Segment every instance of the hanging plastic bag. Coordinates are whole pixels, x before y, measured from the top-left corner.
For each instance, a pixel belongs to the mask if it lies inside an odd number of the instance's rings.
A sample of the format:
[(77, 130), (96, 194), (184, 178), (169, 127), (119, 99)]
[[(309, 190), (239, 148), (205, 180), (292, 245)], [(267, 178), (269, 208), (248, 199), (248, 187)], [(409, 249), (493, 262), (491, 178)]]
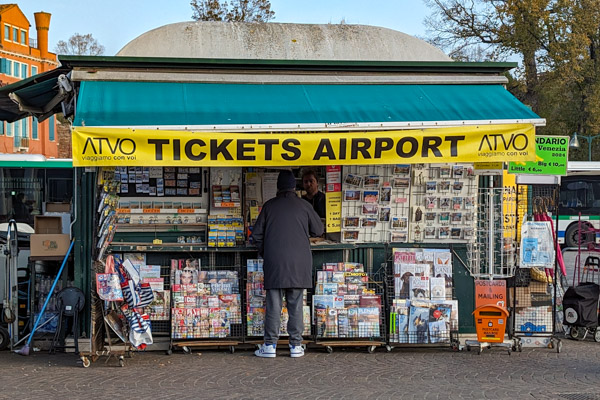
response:
[(114, 260), (112, 256), (108, 256), (106, 260), (104, 273), (96, 273), (96, 288), (99, 298), (106, 301), (123, 301), (123, 295), (121, 287), (119, 275), (115, 272), (114, 265)]
[(141, 350), (145, 349), (147, 345), (153, 344), (153, 340), (149, 318), (148, 314), (141, 314), (135, 311), (130, 311), (128, 316), (129, 328), (129, 339), (131, 344), (136, 348)]

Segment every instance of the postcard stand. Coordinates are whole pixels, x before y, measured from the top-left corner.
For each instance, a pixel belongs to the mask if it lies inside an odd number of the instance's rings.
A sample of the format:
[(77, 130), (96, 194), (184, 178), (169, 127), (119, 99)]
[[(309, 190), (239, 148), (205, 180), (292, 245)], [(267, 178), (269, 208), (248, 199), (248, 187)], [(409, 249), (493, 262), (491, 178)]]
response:
[(192, 276), (191, 284), (185, 281), (180, 272), (189, 267), (177, 263), (184, 260), (172, 260), (171, 277), (172, 308), (171, 313), (171, 340), (167, 354), (171, 354), (174, 349), (180, 349), (187, 354), (192, 354), (192, 348), (201, 347), (227, 347), (230, 353), (234, 353), (235, 347), (243, 342), (242, 306), (240, 285), (242, 269), (237, 261), (235, 266), (215, 266), (215, 254), (210, 252), (209, 267), (202, 266)]
[(520, 339), (524, 346), (546, 346), (560, 353), (562, 346), (561, 339), (556, 337), (557, 313), (557, 305), (562, 306), (562, 290), (560, 284), (558, 263), (562, 261), (561, 253), (556, 244), (557, 226), (554, 221), (558, 220), (558, 184), (528, 184), (517, 181), (517, 218), (522, 219), (517, 226), (523, 226), (528, 221), (533, 222), (532, 228), (546, 226), (548, 240), (538, 241), (534, 232), (521, 232), (520, 243), (520, 264), (513, 277), (507, 282), (511, 312), (511, 334)]
[(315, 344), (324, 347), (328, 353), (332, 353), (334, 347), (365, 347), (370, 354), (379, 346), (386, 346), (385, 335), (386, 330), (385, 297), (385, 268), (380, 268), (377, 272), (363, 270), (363, 264), (355, 263), (325, 263), (322, 270), (317, 270), (317, 282), (315, 286), (315, 294), (312, 298), (313, 316), (313, 331)]

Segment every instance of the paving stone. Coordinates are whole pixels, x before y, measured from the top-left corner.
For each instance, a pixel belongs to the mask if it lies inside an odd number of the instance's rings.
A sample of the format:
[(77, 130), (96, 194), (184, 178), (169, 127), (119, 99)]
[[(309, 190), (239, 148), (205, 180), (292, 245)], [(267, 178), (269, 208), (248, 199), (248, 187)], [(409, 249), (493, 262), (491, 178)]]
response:
[(58, 398), (67, 400), (80, 399), (150, 398), (171, 399), (223, 398), (240, 399), (353, 399), (357, 398), (384, 399), (406, 398), (431, 399), (595, 399), (600, 387), (600, 344), (592, 341), (578, 342), (564, 339), (562, 353), (557, 354), (555, 350), (527, 348), (510, 356), (504, 351), (486, 350), (480, 355), (473, 351), (454, 352), (448, 349), (395, 348), (390, 354), (381, 349), (370, 355), (363, 349), (335, 349), (331, 355), (319, 349), (309, 349), (304, 358), (292, 359), (283, 351), (274, 359), (255, 358), (251, 350), (238, 349), (234, 354), (216, 350), (202, 350), (201, 354), (134, 353), (133, 358), (125, 358), (125, 367), (120, 368), (114, 357), (105, 363), (107, 357), (101, 357), (88, 368), (83, 368), (78, 358), (72, 354), (51, 355), (41, 352), (25, 357), (8, 352), (0, 352), (0, 399), (37, 399)]

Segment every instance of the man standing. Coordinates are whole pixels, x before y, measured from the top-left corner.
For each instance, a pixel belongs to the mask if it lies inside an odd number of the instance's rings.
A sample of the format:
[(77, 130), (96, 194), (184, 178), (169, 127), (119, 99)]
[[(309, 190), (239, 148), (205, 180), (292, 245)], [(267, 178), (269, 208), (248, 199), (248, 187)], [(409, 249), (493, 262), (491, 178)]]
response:
[(266, 292), (266, 307), (264, 343), (254, 354), (260, 357), (275, 357), (279, 334), (283, 295), (285, 295), (289, 317), (287, 328), (289, 336), (290, 357), (300, 357), (305, 354), (301, 345), (303, 328), (303, 290), (312, 287), (312, 257), (309, 237), (323, 235), (323, 225), (318, 215), (307, 202), (297, 197), (295, 192), (296, 184), (295, 178), (291, 171), (280, 171), (277, 182), (277, 196), (265, 203), (253, 228), (252, 238), (264, 260), (264, 285)]
[(322, 192), (318, 190), (318, 181), (316, 173), (312, 170), (307, 170), (309, 171), (304, 172), (302, 178), (303, 184), (306, 194), (302, 198), (310, 203), (315, 211), (316, 211), (320, 218), (326, 218), (326, 201), (325, 196)]

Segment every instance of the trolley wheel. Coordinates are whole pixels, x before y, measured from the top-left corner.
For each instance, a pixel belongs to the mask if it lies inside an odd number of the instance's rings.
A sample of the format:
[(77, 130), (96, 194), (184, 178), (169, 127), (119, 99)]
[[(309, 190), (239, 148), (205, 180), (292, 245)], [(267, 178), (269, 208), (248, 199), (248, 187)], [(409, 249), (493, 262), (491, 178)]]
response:
[(388, 352), (388, 353), (392, 351), (392, 347), (390, 345), (386, 345), (386, 352)]
[(522, 345), (520, 341), (517, 346), (517, 350), (518, 352), (522, 352)]
[(368, 353), (371, 354), (375, 351), (376, 347), (377, 346), (368, 346), (367, 349)]
[(123, 356), (119, 356), (119, 358), (118, 362), (120, 367), (124, 367), (125, 363), (124, 357)]
[(451, 349), (456, 352), (458, 352), (460, 349), (459, 343), (458, 343), (455, 341), (451, 343)]
[(594, 339), (596, 342), (600, 342), (600, 328), (596, 328), (594, 335)]
[(556, 349), (557, 353), (561, 353), (562, 349), (562, 341), (559, 339), (557, 342)]
[(330, 346), (325, 346), (325, 348), (328, 354), (329, 352), (329, 354), (333, 353), (333, 348)]
[(82, 356), (81, 359), (83, 368), (87, 368), (90, 367), (91, 363), (90, 359), (84, 356)]
[(183, 346), (182, 349), (185, 354), (191, 354), (192, 352), (190, 348), (186, 346)]
[(229, 346), (229, 350), (230, 354), (234, 354), (235, 352), (235, 346), (231, 345), (233, 346)]
[(171, 354), (172, 356), (172, 350), (170, 347), (169, 349), (165, 351), (166, 355), (170, 356)]
[(576, 326), (571, 326), (570, 331), (569, 329), (569, 334), (572, 339), (579, 340), (583, 340), (583, 339), (585, 335), (584, 335), (586, 328), (580, 328)]
[(466, 347), (467, 351), (471, 351), (471, 346), (470, 345), (466, 345)]

